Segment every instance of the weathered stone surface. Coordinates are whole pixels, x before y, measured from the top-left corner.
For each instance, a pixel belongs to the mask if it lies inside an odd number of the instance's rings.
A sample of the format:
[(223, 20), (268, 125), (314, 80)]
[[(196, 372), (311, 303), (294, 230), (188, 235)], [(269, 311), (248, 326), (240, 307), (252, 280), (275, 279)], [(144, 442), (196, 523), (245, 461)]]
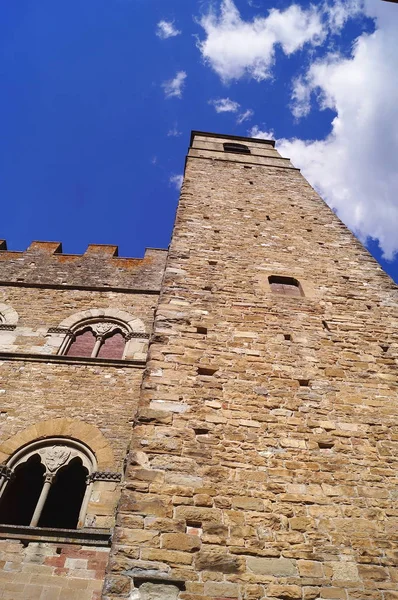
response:
[(285, 600), (296, 600), (302, 598), (302, 587), (295, 585), (281, 585), (271, 584), (267, 589), (268, 597), (273, 597)]
[(297, 575), (297, 569), (296, 562), (292, 560), (282, 558), (278, 559), (270, 558), (247, 557), (246, 561), (248, 569), (254, 573), (262, 575), (271, 575), (277, 577), (288, 577)]
[(145, 583), (140, 586), (141, 587), (133, 592), (133, 598), (137, 597), (137, 600), (177, 600), (179, 592), (179, 588), (178, 588), (173, 585), (169, 585), (150, 583)]
[[(269, 142), (249, 140), (251, 155), (223, 152), (227, 138), (195, 133), (188, 158), (183, 189), (159, 299), (160, 255), (156, 253), (138, 264), (103, 255), (95, 247), (84, 257), (63, 257), (36, 245), (23, 256), (0, 251), (0, 272), (9, 283), (0, 291), (0, 312), (13, 321), (8, 329), (0, 326), (1, 398), (0, 461), (4, 461), (21, 447), (54, 431), (54, 424), (64, 423), (56, 435), (68, 435), (92, 448), (98, 462), (121, 473), (133, 422), (134, 429), (109, 566), (106, 600), (117, 600), (139, 594), (145, 584), (174, 585), (174, 600), (295, 598), (303, 600), (393, 600), (397, 595), (397, 560), (394, 535), (398, 522), (395, 512), (398, 430), (396, 355), (398, 340), (398, 289), (285, 158), (281, 158)], [(78, 311), (99, 317), (106, 310), (133, 312), (147, 333), (154, 330), (144, 372), (148, 340), (139, 341), (140, 368), (64, 360), (56, 355), (62, 341), (62, 331), (47, 332)], [(25, 587), (14, 600), (32, 596), (31, 567), (40, 564), (40, 579), (61, 589), (75, 578), (85, 585), (78, 600), (92, 600), (99, 592), (106, 563), (82, 566), (86, 558), (69, 555), (62, 566), (54, 544), (33, 553), (33, 543), (15, 552), (7, 542), (0, 560), (0, 574), (7, 583)], [(93, 491), (88, 512), (90, 526), (112, 527), (120, 485), (100, 481)], [(299, 283), (294, 296), (273, 285), (274, 277), (291, 277)], [(144, 276), (143, 289), (150, 293), (130, 293)], [(64, 571), (66, 564), (79, 573), (79, 577)], [(50, 552), (47, 565), (42, 552)], [(154, 582), (157, 576), (168, 581)]]

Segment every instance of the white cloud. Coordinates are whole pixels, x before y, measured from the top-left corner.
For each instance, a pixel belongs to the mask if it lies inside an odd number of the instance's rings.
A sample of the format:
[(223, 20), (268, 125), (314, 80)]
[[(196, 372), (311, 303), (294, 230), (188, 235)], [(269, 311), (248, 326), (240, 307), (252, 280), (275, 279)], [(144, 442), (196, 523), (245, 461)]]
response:
[[(387, 3), (368, 0), (366, 4), (366, 15), (376, 18), (376, 31), (371, 34), (362, 34), (355, 45), (349, 59), (332, 53), (311, 65), (306, 76), (299, 81), (294, 90), (295, 114), (299, 116), (307, 114), (311, 97), (314, 93), (319, 109), (331, 108), (336, 114), (333, 120), (331, 133), (323, 140), (280, 139), (276, 145), (283, 155), (289, 157), (332, 208), (336, 210), (341, 219), (364, 241), (369, 237), (378, 240), (386, 259), (392, 259), (398, 250), (397, 226), (398, 222), (398, 52), (397, 38), (398, 22), (398, 8)], [(269, 138), (269, 133), (256, 129), (251, 132)]]
[(364, 6), (364, 0), (331, 0), (325, 1), (321, 9), (327, 21), (327, 25), (333, 33), (338, 33), (344, 26), (348, 20), (363, 14)]
[(163, 20), (161, 20), (157, 25), (156, 35), (161, 39), (165, 39), (179, 35), (182, 32), (174, 27), (174, 22)]
[(178, 191), (181, 189), (183, 181), (183, 175), (180, 175), (176, 174), (171, 176), (170, 177), (169, 181), (171, 185), (175, 186), (175, 187)]
[(228, 98), (221, 98), (219, 99), (210, 100), (209, 103), (213, 105), (217, 113), (228, 112), (237, 112), (240, 106), (238, 102), (233, 101)]
[(240, 114), (237, 119), (237, 124), (240, 124), (249, 119), (254, 115), (254, 113), (252, 109), (247, 109), (247, 110)]
[(198, 45), (204, 59), (225, 82), (234, 79), (238, 79), (247, 75), (259, 81), (270, 78), (274, 61), (275, 45), (280, 44), (284, 53), (289, 55), (300, 49), (307, 43), (314, 45), (319, 44), (324, 38), (325, 33), (320, 14), (313, 6), (305, 10), (294, 4), (284, 11), (272, 9), (266, 17), (257, 17), (250, 21), (244, 21), (232, 0), (221, 0), (220, 15), (211, 10), (208, 14), (201, 18), (200, 23), (205, 32), (206, 36)]
[(168, 137), (178, 137), (182, 135), (182, 132), (178, 130), (178, 128), (176, 125), (170, 129), (167, 134)]
[(264, 139), (269, 140), (273, 140), (275, 139), (275, 135), (273, 131), (271, 130), (268, 131), (264, 130), (260, 130), (258, 126), (253, 126), (250, 130), (249, 135), (254, 138)]
[(174, 97), (181, 98), (182, 96), (182, 92), (185, 82), (187, 75), (185, 71), (178, 71), (174, 79), (169, 80), (163, 83), (162, 86), (164, 90), (166, 98), (170, 98)]

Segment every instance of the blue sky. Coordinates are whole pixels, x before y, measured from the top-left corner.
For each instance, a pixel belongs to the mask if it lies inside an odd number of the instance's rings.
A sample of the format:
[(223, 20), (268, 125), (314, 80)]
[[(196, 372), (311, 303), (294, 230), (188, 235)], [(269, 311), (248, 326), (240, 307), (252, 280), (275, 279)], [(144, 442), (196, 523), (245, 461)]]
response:
[(7, 239), (9, 250), (25, 249), (33, 239), (62, 241), (64, 252), (81, 254), (89, 243), (118, 243), (121, 256), (142, 256), (145, 247), (168, 247), (178, 198), (178, 189), (191, 129), (276, 138), (279, 151), (292, 159), (332, 207), (361, 238), (395, 280), (398, 276), (396, 225), (398, 221), (398, 81), (397, 64), (398, 6), (379, 0), (327, 0), (315, 4), (282, 0), (56, 0), (20, 0), (0, 3), (0, 71), (3, 91), (0, 97), (1, 132), (0, 147), (1, 238)]

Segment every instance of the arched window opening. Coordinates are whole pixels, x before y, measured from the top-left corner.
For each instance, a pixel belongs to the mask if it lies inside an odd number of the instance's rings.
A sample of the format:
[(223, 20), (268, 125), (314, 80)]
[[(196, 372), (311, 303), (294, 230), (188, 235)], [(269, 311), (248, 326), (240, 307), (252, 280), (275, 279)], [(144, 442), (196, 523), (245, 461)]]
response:
[(66, 353), (66, 354), (70, 356), (83, 357), (91, 357), (95, 346), (96, 338), (93, 333), (91, 329), (87, 329), (77, 333), (74, 340), (73, 340)]
[(96, 321), (98, 322), (86, 323), (77, 330), (73, 332), (73, 338), (69, 345), (64, 352), (67, 356), (85, 357), (109, 359), (123, 359), (125, 350), (127, 330), (119, 324), (111, 321)]
[(223, 145), (225, 153), (226, 152), (238, 153), (245, 154), (251, 154), (249, 147), (243, 144), (237, 143), (224, 143)]
[(81, 459), (77, 457), (58, 471), (51, 486), (44, 508), (38, 523), (38, 527), (45, 527), (69, 529), (76, 529), (78, 522), (81, 508), (86, 489), (86, 481), (88, 474), (88, 470), (83, 467)]
[(0, 507), (0, 522), (5, 524), (18, 525), (29, 525), (31, 521), (44, 484), (44, 477), (45, 469), (38, 454), (34, 454), (24, 463), (17, 466), (15, 470), (14, 476), (7, 486), (4, 493), (1, 498)]
[(7, 468), (10, 474), (0, 490), (0, 523), (24, 526), (67, 529), (75, 529), (83, 526), (92, 485), (91, 476), (97, 466), (96, 459), (89, 449), (77, 441), (60, 438), (50, 438), (44, 441), (36, 442), (22, 449), (13, 456)]
[(123, 357), (125, 346), (125, 339), (120, 331), (116, 330), (103, 340), (98, 353), (98, 357), (101, 358), (122, 359)]

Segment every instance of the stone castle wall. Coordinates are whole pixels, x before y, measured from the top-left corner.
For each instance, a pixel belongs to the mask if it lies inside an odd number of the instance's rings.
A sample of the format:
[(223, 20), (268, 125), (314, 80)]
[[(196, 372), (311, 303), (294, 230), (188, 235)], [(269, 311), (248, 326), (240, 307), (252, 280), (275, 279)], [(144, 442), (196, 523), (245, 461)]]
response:
[[(61, 530), (50, 533), (40, 528), (0, 526), (0, 598), (16, 600), (95, 600), (100, 598), (117, 504), (119, 499), (125, 459), (131, 435), (131, 426), (137, 407), (149, 338), (163, 274), (166, 251), (148, 250), (143, 259), (118, 258), (116, 246), (90, 246), (82, 257), (60, 254), (60, 244), (34, 242), (26, 252), (8, 252), (4, 244), (0, 248), (0, 461), (4, 465), (15, 452), (33, 441), (55, 436), (76, 440), (88, 446), (95, 453), (99, 471), (116, 475), (116, 481), (106, 476), (93, 483), (83, 534), (75, 536), (73, 532)], [(105, 316), (128, 322), (135, 334), (129, 342), (129, 354), (122, 360), (71, 357), (58, 354), (70, 329), (83, 318), (92, 317), (100, 319)]]
[[(258, 140), (242, 141), (252, 149), (252, 155), (224, 154), (222, 143), (231, 139), (195, 133), (187, 162), (183, 188), (150, 347), (124, 489), (118, 513), (118, 523), (103, 599), (166, 600), (327, 600), (393, 600), (398, 598), (397, 510), (398, 424), (397, 381), (397, 287), (287, 160), (281, 159), (271, 144)], [(299, 281), (305, 296), (293, 297), (273, 293), (268, 280), (270, 275), (294, 277)]]

